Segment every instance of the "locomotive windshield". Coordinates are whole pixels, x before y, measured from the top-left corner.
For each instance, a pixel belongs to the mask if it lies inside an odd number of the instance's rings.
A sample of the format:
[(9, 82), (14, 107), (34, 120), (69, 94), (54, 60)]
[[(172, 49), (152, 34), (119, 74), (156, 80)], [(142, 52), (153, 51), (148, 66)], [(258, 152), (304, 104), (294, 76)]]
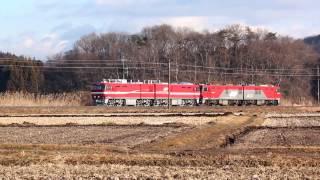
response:
[(92, 90), (98, 90), (102, 91), (105, 90), (105, 85), (93, 85)]

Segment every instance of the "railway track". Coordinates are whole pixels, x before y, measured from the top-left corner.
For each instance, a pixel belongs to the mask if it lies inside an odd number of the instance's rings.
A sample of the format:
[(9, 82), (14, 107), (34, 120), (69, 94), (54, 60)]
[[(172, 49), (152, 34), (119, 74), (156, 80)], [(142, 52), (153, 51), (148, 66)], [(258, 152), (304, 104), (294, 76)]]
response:
[(223, 116), (232, 114), (237, 115), (242, 115), (242, 113), (220, 112), (222, 113), (118, 113), (98, 114), (24, 114), (20, 115), (12, 114), (0, 115), (0, 118), (9, 117), (15, 118), (20, 117), (175, 117), (179, 116), (184, 117), (210, 117)]
[(37, 116), (35, 115), (44, 116), (48, 115), (53, 116), (60, 116), (83, 117), (87, 116), (91, 117), (95, 116), (120, 116), (117, 114), (122, 114), (121, 116), (167, 116), (178, 116), (182, 114), (192, 116), (193, 113), (195, 117), (196, 116), (205, 116), (215, 114), (233, 112), (233, 113), (242, 112), (247, 114), (272, 113), (280, 114), (278, 113), (287, 113), (291, 114), (300, 113), (316, 113), (320, 112), (320, 107), (301, 106), (297, 107), (289, 106), (280, 106), (276, 107), (266, 106), (221, 106), (209, 107), (205, 106), (191, 107), (172, 107), (169, 109), (161, 107), (157, 108), (143, 107), (103, 107), (101, 106), (97, 107), (93, 106), (57, 107), (6, 107), (1, 106), (0, 109), (0, 117), (15, 116), (17, 117), (22, 116)]

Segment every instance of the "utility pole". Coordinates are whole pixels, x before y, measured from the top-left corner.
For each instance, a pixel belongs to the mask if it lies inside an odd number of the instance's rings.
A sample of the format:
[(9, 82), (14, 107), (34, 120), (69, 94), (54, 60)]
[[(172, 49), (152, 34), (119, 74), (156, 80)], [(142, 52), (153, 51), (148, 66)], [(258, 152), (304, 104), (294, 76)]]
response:
[(124, 64), (125, 59), (123, 58), (121, 50), (119, 48), (118, 52), (120, 61), (122, 62), (122, 79), (125, 79), (125, 62)]
[(125, 75), (124, 70), (125, 72), (124, 65), (124, 59), (121, 58), (122, 64), (122, 79), (125, 79)]
[(253, 66), (251, 66), (251, 84), (254, 84), (254, 75)]
[(170, 91), (171, 77), (171, 61), (169, 57), (168, 62), (168, 108), (170, 111)]
[(319, 107), (320, 97), (320, 78), (319, 80), (320, 73), (319, 66), (317, 66), (317, 72), (318, 86), (318, 95), (317, 93), (318, 97), (318, 105)]
[(197, 66), (196, 68), (197, 63), (196, 65), (196, 61), (195, 59), (194, 66), (194, 74), (195, 72), (194, 77), (194, 83), (196, 83), (197, 79)]

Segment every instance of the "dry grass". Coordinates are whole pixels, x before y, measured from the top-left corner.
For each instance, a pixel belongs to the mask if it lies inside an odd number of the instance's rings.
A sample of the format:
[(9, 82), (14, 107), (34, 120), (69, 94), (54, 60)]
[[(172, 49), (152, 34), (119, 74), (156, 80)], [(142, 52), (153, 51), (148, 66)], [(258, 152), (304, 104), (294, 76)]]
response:
[(319, 177), (320, 169), (318, 168), (319, 164), (319, 160), (312, 158), (300, 158), (284, 156), (277, 156), (263, 155), (261, 158), (253, 155), (248, 156), (242, 155), (229, 155), (225, 156), (201, 158), (202, 157), (176, 157), (165, 155), (142, 155), (138, 154), (125, 155), (105, 153), (97, 154), (93, 153), (89, 154), (76, 155), (71, 152), (61, 152), (53, 154), (50, 156), (33, 156), (28, 152), (23, 151), (13, 156), (5, 157), (1, 158), (0, 165), (0, 178), (19, 179), (23, 178), (34, 179), (78, 179), (82, 178), (87, 179), (171, 179), (314, 179)]
[(289, 99), (286, 99), (282, 98), (280, 104), (282, 106), (311, 106), (316, 105), (318, 104), (314, 101), (313, 100), (293, 101)]
[(51, 94), (45, 95), (29, 93), (21, 92), (8, 92), (4, 93), (0, 93), (0, 106), (10, 106), (8, 107), (17, 106), (28, 106), (26, 107), (33, 106), (78, 106), (86, 104), (91, 101), (89, 100), (88, 102), (88, 93), (82, 92), (69, 93), (55, 94)]

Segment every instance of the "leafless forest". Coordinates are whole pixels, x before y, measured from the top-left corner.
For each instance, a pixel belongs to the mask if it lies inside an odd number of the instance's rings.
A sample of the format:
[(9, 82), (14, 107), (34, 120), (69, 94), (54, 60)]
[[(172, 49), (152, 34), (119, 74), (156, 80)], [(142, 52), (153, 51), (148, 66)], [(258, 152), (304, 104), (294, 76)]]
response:
[(223, 29), (213, 32), (197, 32), (187, 28), (176, 29), (168, 25), (155, 26), (143, 28), (140, 33), (132, 34), (120, 32), (111, 32), (100, 34), (89, 34), (79, 39), (70, 50), (55, 55), (45, 62), (19, 57), (6, 53), (1, 54), (1, 66), (0, 70), (1, 78), (0, 91), (23, 91), (37, 93), (58, 93), (74, 91), (88, 91), (91, 84), (104, 78), (122, 78), (138, 80), (151, 79), (159, 79), (166, 82), (168, 78), (168, 67), (169, 61), (171, 66), (171, 81), (185, 81), (197, 83), (238, 84), (242, 83), (255, 84), (280, 84), (284, 97), (293, 103), (311, 103), (316, 95), (317, 89), (317, 68), (319, 56), (315, 49), (302, 40), (285, 37), (275, 33), (260, 29), (254, 29), (240, 25), (231, 25)]

